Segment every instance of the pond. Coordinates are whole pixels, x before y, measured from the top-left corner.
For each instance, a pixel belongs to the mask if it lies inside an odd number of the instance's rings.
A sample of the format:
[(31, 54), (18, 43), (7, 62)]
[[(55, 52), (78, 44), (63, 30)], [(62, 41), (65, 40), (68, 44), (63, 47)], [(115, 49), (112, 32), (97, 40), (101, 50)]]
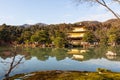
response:
[[(16, 48), (16, 53), (14, 65), (15, 64), (22, 58), (22, 59), (18, 65), (14, 68), (10, 74), (11, 76), (16, 74), (23, 73), (27, 73), (37, 71), (54, 70), (69, 70), (86, 71), (96, 71), (97, 68), (105, 68), (111, 70), (115, 72), (120, 72), (120, 47), (109, 47), (103, 46), (101, 47), (85, 49), (79, 48), (67, 49), (49, 48)], [(13, 57), (12, 52), (13, 54), (15, 50), (11, 48), (0, 48), (0, 80), (4, 77), (5, 73), (9, 70), (9, 67), (13, 59)], [(109, 51), (110, 51), (117, 54), (117, 55), (111, 55), (109, 56), (105, 54)]]

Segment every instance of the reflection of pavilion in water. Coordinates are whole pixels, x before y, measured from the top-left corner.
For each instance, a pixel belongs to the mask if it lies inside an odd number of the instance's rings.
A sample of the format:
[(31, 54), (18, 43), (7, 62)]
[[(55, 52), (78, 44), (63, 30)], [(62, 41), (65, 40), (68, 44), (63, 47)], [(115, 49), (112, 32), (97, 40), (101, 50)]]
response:
[(106, 56), (107, 59), (112, 60), (116, 59), (116, 56)]
[(69, 49), (67, 53), (70, 54), (79, 54), (87, 52), (89, 50), (79, 49), (70, 49), (70, 51)]
[(84, 59), (84, 55), (82, 55), (88, 51), (89, 50), (79, 49), (70, 49), (70, 51), (69, 49), (67, 53), (72, 55), (72, 59), (79, 60), (83, 60)]
[[(107, 50), (103, 52), (104, 51), (98, 50), (99, 48), (97, 50), (93, 49), (86, 50), (84, 49), (75, 48), (71, 49), (63, 49), (47, 48), (38, 48), (30, 49), (32, 48), (25, 50), (18, 49), (17, 51), (17, 55), (25, 55), (25, 59), (28, 60), (29, 60), (33, 57), (35, 57), (39, 60), (44, 61), (49, 59), (50, 58), (54, 58), (58, 61), (63, 60), (67, 58), (78, 60), (87, 61), (91, 59), (96, 59), (105, 58), (109, 60), (116, 61), (120, 61), (120, 59), (119, 52), (115, 52), (118, 54), (115, 56), (107, 56), (104, 54), (108, 51)], [(0, 51), (0, 57), (3, 59), (9, 58), (13, 57), (12, 53), (13, 53), (12, 51), (8, 50), (2, 50), (4, 51)]]
[(112, 59), (116, 59), (117, 55), (117, 53), (111, 51), (107, 51), (106, 55), (107, 59), (114, 60)]

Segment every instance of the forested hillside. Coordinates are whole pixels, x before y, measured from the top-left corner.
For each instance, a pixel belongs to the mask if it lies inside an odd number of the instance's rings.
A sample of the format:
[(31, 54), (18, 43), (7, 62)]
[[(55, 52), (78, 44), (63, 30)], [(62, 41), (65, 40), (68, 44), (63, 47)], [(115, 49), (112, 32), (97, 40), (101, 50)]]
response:
[(119, 22), (115, 19), (112, 19), (104, 22), (93, 21), (89, 21), (77, 22), (73, 24), (68, 24), (62, 23), (64, 24), (51, 24), (49, 25), (40, 23), (33, 25), (28, 25), (16, 26), (8, 25), (4, 24), (0, 26), (0, 45), (4, 45), (19, 44), (29, 44), (37, 42), (39, 44), (45, 44), (47, 46), (53, 43), (54, 41), (55, 46), (58, 47), (63, 47), (68, 44), (67, 36), (67, 32), (68, 32), (72, 30), (74, 26), (79, 26), (81, 23), (87, 30), (87, 31), (84, 38), (83, 37), (83, 41), (90, 42), (90, 43), (98, 41), (97, 42), (101, 43), (99, 44), (106, 44), (110, 43), (116, 45), (120, 44), (120, 26)]

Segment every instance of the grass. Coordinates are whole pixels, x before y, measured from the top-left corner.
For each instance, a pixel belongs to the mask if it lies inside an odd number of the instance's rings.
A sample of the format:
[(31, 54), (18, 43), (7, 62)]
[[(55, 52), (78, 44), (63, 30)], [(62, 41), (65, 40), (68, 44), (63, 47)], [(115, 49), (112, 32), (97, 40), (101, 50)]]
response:
[(120, 80), (120, 73), (110, 72), (101, 72), (103, 73), (95, 72), (87, 72), (73, 71), (62, 71), (57, 70), (53, 71), (47, 71), (35, 72), (27, 74), (22, 74), (16, 75), (12, 77), (10, 77), (10, 80), (20, 79), (21, 80)]

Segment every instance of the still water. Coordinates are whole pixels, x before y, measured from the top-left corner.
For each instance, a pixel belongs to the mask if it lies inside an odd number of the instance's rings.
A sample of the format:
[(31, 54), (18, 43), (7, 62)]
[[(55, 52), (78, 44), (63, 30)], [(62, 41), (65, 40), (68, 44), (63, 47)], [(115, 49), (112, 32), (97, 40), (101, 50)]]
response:
[[(97, 68), (105, 68), (116, 72), (120, 72), (120, 47), (107, 47), (103, 46), (101, 47), (85, 49), (79, 48), (69, 49), (65, 49), (47, 48), (18, 48), (16, 49), (16, 54), (14, 64), (15, 64), (23, 57), (24, 57), (20, 63), (13, 69), (10, 75), (13, 75), (21, 73), (27, 73), (36, 71), (53, 70), (69, 70), (86, 71), (96, 71)], [(14, 49), (10, 48), (0, 48), (0, 79), (4, 77), (5, 73), (9, 70), (9, 67), (12, 61), (13, 61), (13, 57), (12, 53), (14, 53), (15, 51)], [(117, 54), (116, 56), (106, 56), (107, 51), (110, 51)], [(76, 57), (77, 56), (79, 57)]]

